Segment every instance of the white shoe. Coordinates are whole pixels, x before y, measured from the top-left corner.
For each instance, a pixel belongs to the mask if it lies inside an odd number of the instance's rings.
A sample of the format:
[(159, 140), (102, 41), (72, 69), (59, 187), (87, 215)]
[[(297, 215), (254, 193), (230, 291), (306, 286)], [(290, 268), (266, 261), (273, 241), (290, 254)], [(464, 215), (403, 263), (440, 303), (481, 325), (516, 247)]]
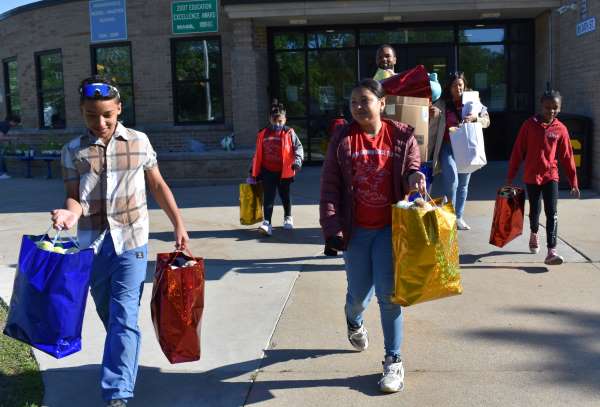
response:
[(404, 388), (404, 370), (402, 362), (399, 358), (395, 358), (392, 356), (386, 356), (385, 360), (383, 363), (383, 375), (379, 382), (380, 390), (385, 393), (392, 393), (400, 391)]
[(259, 232), (264, 235), (267, 236), (271, 236), (272, 234), (272, 226), (269, 221), (265, 220), (264, 220), (262, 224), (259, 227)]
[(369, 344), (368, 337), (368, 332), (364, 326), (364, 322), (359, 328), (354, 329), (348, 326), (347, 332), (347, 336), (349, 341), (354, 348), (359, 351), (363, 351), (367, 349)]
[(0, 175), (0, 180), (12, 179), (11, 178), (11, 176), (7, 175), (9, 174), (4, 173)]
[(283, 228), (287, 230), (291, 230), (294, 228), (293, 217), (291, 216), (287, 216), (284, 218), (283, 227)]
[(457, 218), (456, 222), (457, 224), (457, 229), (460, 230), (469, 230), (472, 228), (461, 218)]

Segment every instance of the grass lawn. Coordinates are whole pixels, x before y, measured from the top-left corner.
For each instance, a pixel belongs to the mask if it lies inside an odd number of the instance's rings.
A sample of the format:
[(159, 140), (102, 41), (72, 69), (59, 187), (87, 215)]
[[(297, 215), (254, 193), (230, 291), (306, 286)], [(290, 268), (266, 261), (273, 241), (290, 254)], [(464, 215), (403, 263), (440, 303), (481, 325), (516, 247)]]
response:
[[(34, 407), (41, 406), (43, 397), (43, 384), (41, 374), (29, 346), (0, 333), (0, 403), (0, 407)], [(7, 306), (0, 298), (0, 332), (4, 329), (7, 316)]]

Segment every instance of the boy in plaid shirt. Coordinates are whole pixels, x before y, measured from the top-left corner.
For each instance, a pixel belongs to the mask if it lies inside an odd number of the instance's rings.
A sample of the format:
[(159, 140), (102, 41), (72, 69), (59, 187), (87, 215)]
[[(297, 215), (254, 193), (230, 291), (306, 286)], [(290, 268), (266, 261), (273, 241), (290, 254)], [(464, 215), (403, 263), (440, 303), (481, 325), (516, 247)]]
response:
[(123, 406), (132, 397), (137, 373), (141, 335), (138, 325), (139, 305), (146, 274), (149, 227), (145, 182), (147, 182), (151, 192), (174, 226), (175, 245), (178, 250), (185, 250), (189, 239), (172, 193), (160, 174), (154, 150), (145, 134), (125, 127), (116, 120), (121, 110), (120, 91), (109, 81), (99, 75), (83, 80), (80, 87), (80, 105), (87, 129), (86, 133), (72, 140), (63, 147), (61, 160), (66, 191), (65, 208), (51, 211), (53, 226), (57, 229), (69, 229), (78, 224), (78, 238), (81, 247), (93, 246), (96, 252), (91, 279), (91, 292), (99, 315), (107, 331), (102, 366), (101, 386), (103, 399), (111, 406)]

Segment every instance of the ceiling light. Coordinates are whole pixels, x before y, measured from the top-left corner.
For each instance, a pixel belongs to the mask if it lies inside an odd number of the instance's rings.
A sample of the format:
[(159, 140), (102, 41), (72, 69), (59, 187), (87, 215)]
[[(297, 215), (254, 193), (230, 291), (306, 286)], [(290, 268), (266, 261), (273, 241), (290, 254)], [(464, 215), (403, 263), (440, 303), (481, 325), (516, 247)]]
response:
[(501, 12), (490, 12), (486, 13), (482, 13), (480, 16), (480, 18), (484, 19), (491, 18), (499, 18), (501, 14), (499, 13)]
[(294, 25), (300, 25), (307, 24), (307, 19), (290, 19), (289, 22), (289, 24)]
[(383, 17), (383, 21), (400, 21), (402, 20), (402, 16), (400, 15), (387, 15)]

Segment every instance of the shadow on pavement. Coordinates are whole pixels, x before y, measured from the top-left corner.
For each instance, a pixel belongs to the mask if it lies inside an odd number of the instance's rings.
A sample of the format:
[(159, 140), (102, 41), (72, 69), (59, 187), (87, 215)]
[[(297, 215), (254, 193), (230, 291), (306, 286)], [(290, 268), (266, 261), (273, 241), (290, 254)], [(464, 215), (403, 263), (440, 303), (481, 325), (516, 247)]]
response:
[(510, 266), (500, 265), (496, 266), (486, 265), (466, 265), (459, 268), (464, 269), (502, 269), (517, 270), (522, 271), (529, 274), (539, 274), (548, 272), (550, 270), (546, 267), (522, 266)]
[[(277, 273), (300, 269), (301, 272), (322, 272), (345, 271), (344, 264), (304, 264), (301, 262), (318, 260), (318, 257), (291, 257), (289, 258), (257, 259), (205, 259), (205, 279), (208, 281), (220, 280), (226, 274), (233, 270), (237, 273), (243, 274), (248, 273), (254, 274)], [(156, 266), (156, 261), (148, 261), (145, 283), (152, 282)]]
[[(259, 243), (302, 244), (323, 245), (324, 242), (320, 228), (296, 228), (290, 231), (285, 230), (281, 227), (273, 227), (273, 235), (269, 237), (264, 237), (257, 231), (258, 225), (254, 228), (250, 229), (246, 228), (241, 228), (214, 230), (192, 230), (188, 232), (190, 240), (199, 239), (234, 239), (239, 242), (252, 241)], [(168, 242), (174, 242), (173, 232), (169, 231), (167, 232), (151, 232), (148, 238)]]
[[(127, 406), (169, 406), (237, 406), (254, 403), (275, 398), (270, 390), (281, 389), (339, 386), (353, 389), (369, 395), (378, 395), (377, 388), (373, 385), (378, 375), (369, 375), (327, 380), (302, 380), (253, 382), (256, 378), (260, 379), (260, 370), (278, 363), (285, 363), (292, 360), (302, 360), (356, 352), (350, 350), (328, 349), (277, 349), (265, 351), (264, 358), (228, 365), (202, 372), (194, 372), (162, 371), (158, 368), (143, 366), (139, 367), (135, 392), (135, 397)], [(61, 407), (67, 403), (71, 405), (101, 406), (99, 385), (100, 365), (87, 365), (74, 368), (52, 369), (44, 373), (46, 386), (58, 385), (65, 388), (62, 392), (53, 391), (46, 400), (48, 407)], [(253, 391), (257, 383), (261, 390)], [(251, 401), (247, 399), (252, 389)]]
[(569, 326), (573, 329), (557, 331), (551, 331), (503, 329), (494, 329), (472, 330), (465, 333), (466, 336), (477, 338), (492, 342), (498, 342), (521, 345), (532, 348), (546, 351), (554, 356), (549, 358), (540, 358), (537, 363), (526, 366), (520, 365), (518, 370), (538, 371), (550, 374), (552, 381), (561, 386), (578, 386), (583, 391), (590, 391), (596, 393), (600, 390), (600, 349), (599, 345), (600, 331), (600, 313), (583, 311), (568, 311), (557, 308), (521, 307), (502, 310), (509, 313), (529, 315), (539, 318), (549, 319), (550, 324), (544, 326), (552, 326), (552, 320), (556, 320), (556, 326)]
[(525, 251), (521, 252), (517, 251), (501, 251), (495, 250), (497, 251), (492, 251), (487, 253), (481, 254), (461, 254), (459, 257), (459, 261), (461, 265), (466, 264), (471, 264), (480, 263), (482, 258), (495, 256), (506, 255), (511, 255), (518, 254), (529, 253), (529, 251), (525, 252)]

